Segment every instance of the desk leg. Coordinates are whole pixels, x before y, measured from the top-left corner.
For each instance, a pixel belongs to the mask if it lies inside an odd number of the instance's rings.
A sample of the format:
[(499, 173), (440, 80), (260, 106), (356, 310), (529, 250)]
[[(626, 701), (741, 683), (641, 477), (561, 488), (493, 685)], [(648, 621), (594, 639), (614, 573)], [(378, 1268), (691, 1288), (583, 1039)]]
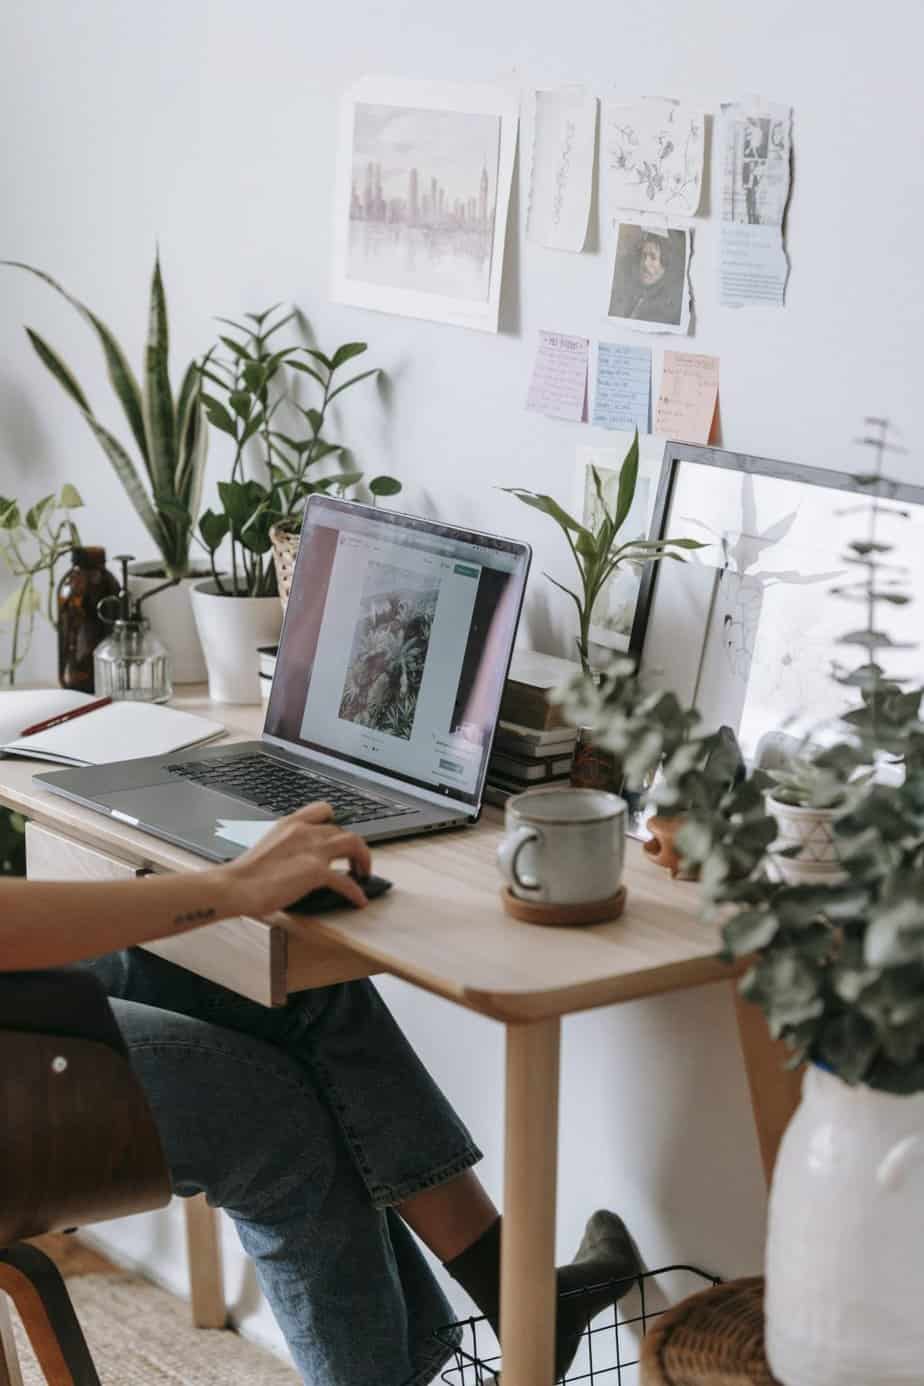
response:
[(738, 1030), (750, 1091), (752, 1109), (766, 1181), (769, 1188), (778, 1149), (783, 1133), (799, 1102), (803, 1072), (788, 1070), (784, 1067), (788, 1052), (784, 1044), (771, 1038), (764, 1015), (758, 1006), (742, 998), (736, 984), (732, 983), (735, 1001)]
[(555, 1326), (555, 1242), (560, 1023), (557, 1019), (507, 1027), (504, 1212), (502, 1235), (501, 1320), (504, 1386), (552, 1386)]
[(209, 1205), (204, 1195), (184, 1199), (188, 1262), (191, 1290), (192, 1319), (195, 1327), (221, 1330), (227, 1326), (227, 1310), (224, 1297), (219, 1218), (218, 1210)]

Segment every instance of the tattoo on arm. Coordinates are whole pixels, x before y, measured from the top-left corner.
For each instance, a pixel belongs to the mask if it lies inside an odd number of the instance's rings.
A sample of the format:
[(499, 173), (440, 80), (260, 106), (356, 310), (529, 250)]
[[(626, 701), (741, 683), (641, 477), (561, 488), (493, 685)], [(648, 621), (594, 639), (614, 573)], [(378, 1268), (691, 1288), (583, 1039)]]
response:
[(214, 908), (202, 908), (178, 915), (174, 917), (173, 922), (174, 926), (179, 926), (198, 923), (204, 923), (216, 918), (216, 912)]

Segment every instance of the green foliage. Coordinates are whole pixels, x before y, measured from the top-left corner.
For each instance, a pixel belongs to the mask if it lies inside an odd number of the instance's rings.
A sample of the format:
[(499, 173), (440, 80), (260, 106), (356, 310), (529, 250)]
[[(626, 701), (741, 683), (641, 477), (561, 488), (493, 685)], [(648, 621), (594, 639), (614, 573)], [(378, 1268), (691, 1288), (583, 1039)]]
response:
[(610, 577), (622, 565), (642, 566), (665, 558), (683, 561), (681, 550), (697, 549), (705, 546), (693, 539), (671, 539), (660, 541), (633, 539), (619, 543), (619, 535), (631, 509), (637, 485), (639, 461), (638, 430), (621, 466), (615, 506), (608, 508), (599, 472), (591, 467), (601, 517), (595, 529), (588, 528), (563, 509), (551, 496), (518, 488), (502, 488), (525, 504), (552, 518), (565, 536), (578, 569), (580, 594), (545, 574), (549, 581), (566, 593), (576, 605), (579, 621), (578, 650), (583, 671), (589, 672), (589, 632), (595, 605)]
[(76, 489), (67, 482), (57, 494), (50, 494), (37, 501), (25, 514), (17, 501), (0, 496), (0, 558), (17, 581), (13, 590), (0, 606), (0, 627), (10, 627), (9, 653), (0, 658), (0, 685), (14, 683), (17, 668), (27, 657), (37, 614), (43, 610), (51, 624), (56, 624), (55, 571), (58, 562), (81, 538), (70, 513), (84, 504)]
[[(270, 531), (275, 524), (298, 522), (308, 495), (317, 492), (345, 493), (363, 480), (363, 473), (344, 467), (344, 447), (323, 437), (330, 404), (346, 390), (378, 374), (377, 369), (364, 370), (342, 381), (338, 374), (342, 368), (367, 350), (366, 343), (346, 343), (330, 356), (302, 345), (277, 346), (269, 340), (295, 318), (294, 311), (278, 315), (279, 304), (258, 314), (245, 314), (246, 324), (219, 318), (230, 329), (198, 367), (203, 383), (203, 403), (210, 425), (233, 440), (234, 456), (230, 479), (218, 486), (222, 509), (204, 513), (198, 531), (209, 554), (218, 591), (228, 592), (217, 569), (216, 552), (227, 536), (231, 536), (232, 594), (255, 596), (273, 595), (277, 589)], [(295, 397), (293, 383), (306, 376), (322, 391), (318, 407), (304, 407)], [(400, 493), (402, 483), (384, 474), (368, 483), (373, 499)], [(249, 448), (257, 453), (261, 480), (245, 478), (245, 457)], [(340, 470), (319, 475), (316, 469), (324, 462), (340, 464)]]
[[(848, 633), (842, 642), (862, 649), (864, 662), (852, 672), (836, 671), (837, 680), (860, 698), (844, 715), (845, 740), (802, 758), (780, 776), (751, 775), (711, 816), (692, 815), (678, 843), (688, 862), (700, 867), (708, 914), (722, 919), (725, 954), (729, 959), (757, 955), (742, 982), (742, 993), (763, 1008), (772, 1034), (787, 1041), (794, 1064), (806, 1059), (823, 1064), (844, 1080), (899, 1094), (924, 1091), (924, 726), (919, 717), (922, 689), (905, 690), (887, 677), (876, 656), (895, 645), (876, 623), (879, 603), (905, 604), (888, 573), (891, 547), (878, 536), (884, 512), (881, 502), (891, 487), (880, 466), (887, 445), (885, 424), (871, 420), (879, 431), (869, 440), (878, 455), (874, 474), (857, 480), (870, 490), (867, 536), (850, 544), (846, 559), (865, 568), (863, 578), (834, 592), (865, 605), (866, 626)], [(768, 868), (766, 852), (776, 835), (773, 799), (835, 810), (833, 825), (842, 873), (836, 882), (820, 885), (786, 885)], [(900, 770), (900, 784), (884, 783), (874, 775), (884, 764)]]
[(36, 354), (81, 413), (120, 480), (127, 495), (161, 555), (167, 575), (178, 579), (189, 572), (189, 549), (200, 506), (208, 437), (200, 402), (199, 374), (193, 362), (186, 368), (175, 400), (172, 393), (168, 368), (169, 339), (167, 305), (158, 257), (156, 256), (150, 290), (148, 327), (141, 386), (136, 378), (119, 343), (105, 323), (50, 276), (22, 262), (4, 261), (0, 263), (35, 275), (65, 299), (94, 331), (104, 354), (109, 380), (121, 407), (141, 461), (145, 481), (125, 446), (96, 416), (75, 376), (47, 343), (31, 328), (25, 329)]

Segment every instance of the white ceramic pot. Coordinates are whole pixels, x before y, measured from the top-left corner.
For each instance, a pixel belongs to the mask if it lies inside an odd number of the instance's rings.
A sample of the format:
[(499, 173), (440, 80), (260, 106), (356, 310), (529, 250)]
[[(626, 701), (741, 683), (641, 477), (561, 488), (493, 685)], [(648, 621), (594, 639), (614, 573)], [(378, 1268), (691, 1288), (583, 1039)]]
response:
[[(843, 878), (844, 872), (840, 865), (833, 825), (837, 810), (795, 806), (782, 803), (771, 794), (767, 798), (767, 810), (777, 821), (779, 836), (770, 848), (769, 854), (782, 880), (789, 885), (820, 884), (836, 882)], [(780, 849), (799, 847), (798, 854), (790, 858), (779, 855)]]
[(192, 595), (192, 605), (208, 671), (209, 696), (214, 701), (234, 703), (260, 703), (260, 688), (257, 648), (278, 642), (283, 615), (278, 596), (253, 598), (224, 596), (218, 593), (213, 580), (195, 585)]
[(924, 1093), (900, 1098), (863, 1087), (853, 1087), (813, 1066), (806, 1071), (801, 1102), (784, 1136), (775, 1168), (770, 1199), (766, 1259), (766, 1353), (773, 1375), (785, 1386), (920, 1386), (924, 1381), (924, 1315), (921, 1308), (921, 1287), (924, 1282)]
[[(202, 683), (206, 678), (206, 664), (192, 608), (191, 589), (206, 576), (208, 570), (204, 569), (144, 602), (143, 613), (150, 622), (152, 632), (158, 637), (170, 655), (172, 680), (173, 684)], [(166, 579), (159, 561), (131, 565), (129, 571), (129, 588), (134, 597), (140, 597), (164, 583)]]

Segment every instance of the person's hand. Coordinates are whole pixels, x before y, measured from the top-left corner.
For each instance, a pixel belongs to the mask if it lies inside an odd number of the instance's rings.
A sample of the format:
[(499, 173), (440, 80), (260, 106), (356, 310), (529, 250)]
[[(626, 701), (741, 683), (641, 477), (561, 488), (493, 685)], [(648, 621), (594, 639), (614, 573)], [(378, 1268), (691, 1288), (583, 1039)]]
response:
[(307, 806), (276, 824), (252, 849), (217, 870), (233, 913), (264, 915), (284, 907), (315, 888), (328, 886), (357, 906), (363, 907), (368, 901), (360, 886), (347, 874), (332, 864), (339, 860), (347, 861), (358, 876), (368, 875), (371, 869), (371, 858), (368, 846), (358, 835), (343, 830), (332, 822), (333, 811), (330, 805), (322, 802)]

